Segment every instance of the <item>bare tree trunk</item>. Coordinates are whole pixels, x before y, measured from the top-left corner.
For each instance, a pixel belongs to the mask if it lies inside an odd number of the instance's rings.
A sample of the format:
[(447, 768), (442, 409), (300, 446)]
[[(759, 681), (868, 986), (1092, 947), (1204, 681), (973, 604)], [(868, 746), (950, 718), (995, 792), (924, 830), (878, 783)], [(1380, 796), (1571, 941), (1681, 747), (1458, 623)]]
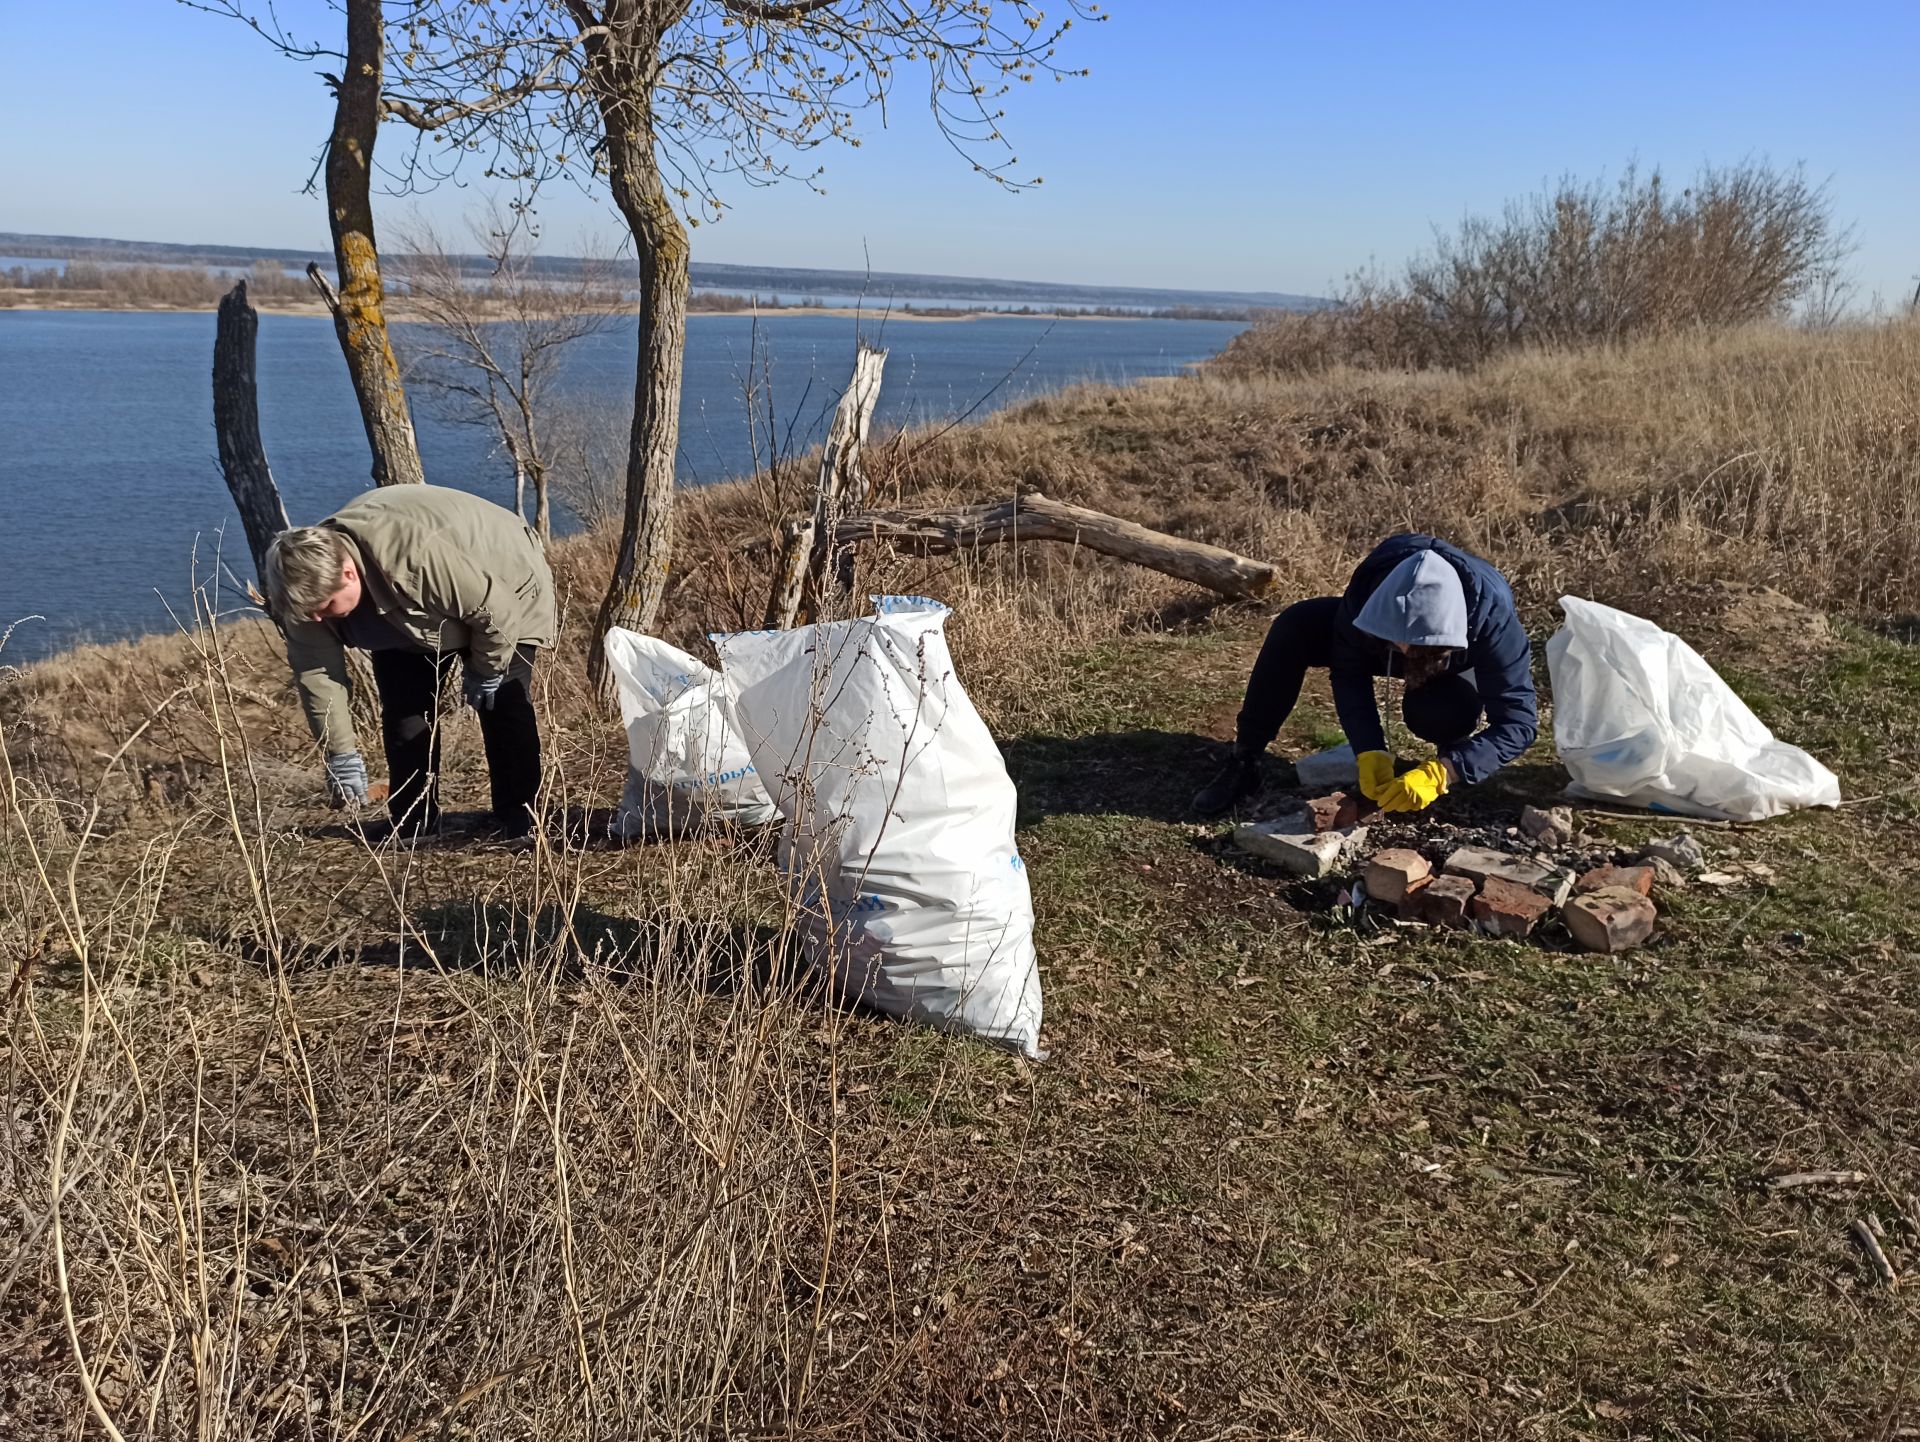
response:
[[(246, 282), (241, 279), (218, 305), (213, 367), (213, 403), (217, 443), (222, 470), (242, 518), (257, 578), (264, 574), (264, 557), (271, 539), (290, 524), (267, 461), (259, 431), (255, 356), (258, 316), (248, 300)], [(367, 652), (349, 647), (345, 652), (354, 703), (361, 709), (357, 720), (371, 722), (370, 699), (378, 694)], [(265, 597), (256, 591), (252, 599), (265, 608)]]
[(525, 520), (525, 495), (527, 480), (526, 468), (517, 456), (514, 456), (514, 480), (515, 512), (518, 517)]
[[(638, 351), (621, 536), (608, 591), (600, 611), (596, 640), (615, 626), (647, 632), (653, 626), (665, 591), (672, 546), (672, 514), (689, 283), (689, 240), (654, 160), (649, 85), (596, 44), (590, 62), (605, 122), (611, 190), (634, 239), (639, 265)], [(604, 684), (605, 666), (602, 647), (589, 646), (589, 673), (596, 685)]]
[[(525, 452), (515, 451), (517, 488), (530, 481), (534, 492), (535, 515), (533, 525), (543, 548), (552, 541), (548, 489), (548, 467), (539, 442), (539, 429), (535, 409), (531, 402), (533, 384), (526, 355), (523, 349), (520, 386), (514, 393), (520, 416), (520, 429), (525, 438)], [(524, 515), (517, 490), (516, 508)]]
[(534, 530), (544, 547), (551, 542), (551, 524), (548, 480), (546, 467), (541, 464), (530, 468), (530, 476), (534, 492), (535, 504)]
[(327, 202), (339, 283), (337, 295), (321, 287), (332, 313), (371, 448), (373, 480), (379, 485), (425, 482), (414, 430), (384, 314), (384, 298), (371, 207), (372, 158), (380, 114), (383, 55), (382, 0), (347, 0), (347, 56), (336, 94), (336, 112), (325, 163)]
[(213, 411), (219, 457), (225, 479), (241, 516), (256, 575), (262, 575), (266, 548), (276, 534), (288, 528), (289, 521), (268, 464), (259, 430), (255, 359), (258, 316), (248, 300), (246, 281), (242, 280), (219, 302), (213, 360)]

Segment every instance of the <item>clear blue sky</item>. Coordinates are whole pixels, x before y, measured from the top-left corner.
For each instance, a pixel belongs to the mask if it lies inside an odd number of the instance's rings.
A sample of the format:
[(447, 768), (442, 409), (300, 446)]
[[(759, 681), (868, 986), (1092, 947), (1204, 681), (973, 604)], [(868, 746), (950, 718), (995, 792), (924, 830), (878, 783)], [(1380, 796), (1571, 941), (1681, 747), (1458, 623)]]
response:
[[(865, 245), (876, 268), (1122, 284), (1318, 292), (1369, 258), (1390, 264), (1423, 245), (1432, 229), (1565, 173), (1614, 174), (1629, 157), (1677, 175), (1750, 156), (1797, 164), (1830, 183), (1838, 214), (1858, 227), (1855, 273), (1863, 291), (1904, 297), (1920, 271), (1920, 2), (1868, 0), (1819, 7), (1768, 0), (1578, 5), (1255, 3), (1251, 0), (1114, 0), (1108, 24), (1075, 28), (1068, 55), (1093, 67), (1091, 79), (1021, 89), (1009, 125), (1026, 170), (1047, 178), (1040, 191), (1007, 196), (981, 181), (930, 135), (922, 110), (903, 102), (886, 132), (870, 116), (862, 149), (829, 151), (825, 198), (797, 186), (732, 193), (733, 214), (694, 236), (698, 260), (860, 268)], [(301, 193), (331, 108), (313, 67), (284, 60), (237, 25), (161, 0), (98, 0), (89, 6), (8, 5), (0, 77), (0, 229), (297, 247), (326, 244), (321, 202)], [(586, 230), (616, 237), (619, 226), (595, 199), (555, 189), (542, 206), (548, 250), (565, 251)], [(474, 192), (446, 191), (422, 201), (385, 201), (387, 218), (420, 203), (436, 221), (457, 223)], [(281, 13), (322, 23), (322, 0), (282, 0)]]

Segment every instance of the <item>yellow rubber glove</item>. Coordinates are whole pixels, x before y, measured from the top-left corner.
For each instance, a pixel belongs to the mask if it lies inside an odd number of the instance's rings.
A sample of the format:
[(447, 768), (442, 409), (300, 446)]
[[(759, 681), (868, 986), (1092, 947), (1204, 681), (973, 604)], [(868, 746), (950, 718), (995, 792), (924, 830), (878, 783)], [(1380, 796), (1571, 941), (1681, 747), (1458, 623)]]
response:
[(1424, 810), (1448, 789), (1447, 773), (1444, 764), (1438, 758), (1426, 762), (1399, 776), (1378, 800), (1382, 811), (1390, 813), (1414, 812)]
[(1361, 793), (1368, 799), (1378, 804), (1394, 785), (1394, 758), (1386, 751), (1368, 751), (1358, 754), (1357, 763)]

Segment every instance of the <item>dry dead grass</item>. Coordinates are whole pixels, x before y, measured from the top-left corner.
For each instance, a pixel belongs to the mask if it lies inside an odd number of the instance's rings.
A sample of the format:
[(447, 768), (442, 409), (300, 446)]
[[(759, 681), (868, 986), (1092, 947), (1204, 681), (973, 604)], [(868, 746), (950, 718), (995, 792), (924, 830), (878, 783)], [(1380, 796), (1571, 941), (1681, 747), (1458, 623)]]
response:
[(1435, 531), (1501, 561), (1537, 604), (1568, 588), (1645, 603), (1669, 587), (1719, 579), (1774, 586), (1806, 604), (1872, 618), (1911, 610), (1920, 560), (1920, 324), (1900, 323), (1816, 334), (1773, 328), (1671, 337), (1630, 347), (1514, 356), (1473, 373), (1384, 374), (1338, 369), (1306, 378), (1211, 373), (1141, 388), (1070, 390), (946, 439), (900, 467), (905, 490), (992, 476), (1272, 558), (1301, 575), (1302, 588), (1332, 584), (1379, 537), (1404, 528)]
[[(12, 959), (0, 1168), (0, 1434), (311, 1438), (683, 1436), (1837, 1436), (1901, 1419), (1898, 1303), (1852, 1291), (1842, 1218), (1748, 1195), (1758, 1168), (1864, 1156), (1891, 1192), (1912, 1184), (1911, 935), (1889, 918), (1912, 865), (1879, 860), (1894, 817), (1862, 809), (1825, 832), (1767, 833), (1775, 861), (1858, 831), (1856, 907), (1793, 948), (1771, 938), (1807, 922), (1798, 896), (1704, 903), (1642, 967), (1437, 946), (1384, 971), (1372, 944), (1313, 924), (1266, 880), (1222, 866), (1173, 821), (1203, 712), (1229, 707), (1261, 613), (1213, 613), (1167, 581), (1053, 547), (949, 559), (869, 558), (862, 581), (953, 601), (958, 665), (1023, 777), (1056, 1059), (1038, 1071), (987, 1050), (830, 1010), (795, 976), (783, 899), (751, 838), (614, 850), (594, 842), (592, 812), (618, 794), (623, 744), (578, 682), (605, 540), (560, 549), (568, 631), (542, 678), (559, 830), (536, 854), (368, 849), (313, 803), (315, 767), (271, 635), (259, 624), (70, 654), (0, 684), (0, 954)], [(1905, 611), (1920, 564), (1915, 492), (1920, 330), (1813, 336), (1767, 331), (1578, 356), (1517, 358), (1473, 376), (1193, 377), (1125, 390), (1079, 389), (939, 438), (902, 437), (875, 467), (883, 500), (981, 500), (1026, 486), (1275, 559), (1301, 594), (1330, 589), (1381, 533), (1433, 528), (1503, 562), (1537, 623), (1564, 589), (1695, 622), (1705, 602), (1799, 623), (1724, 580), (1871, 620)], [(742, 548), (782, 503), (743, 485), (689, 497), (667, 632), (684, 645), (760, 618), (765, 566)], [(1877, 753), (1917, 756), (1903, 670), (1876, 652)], [(485, 795), (471, 718), (448, 741), (453, 806)], [(1781, 1034), (1793, 1068), (1753, 1060), (1725, 1035), (1732, 1023)], [(1834, 727), (1864, 692), (1812, 693), (1801, 716)], [(1665, 1350), (1609, 1348), (1641, 1327)], [(1714, 656), (1738, 664), (1754, 622)]]

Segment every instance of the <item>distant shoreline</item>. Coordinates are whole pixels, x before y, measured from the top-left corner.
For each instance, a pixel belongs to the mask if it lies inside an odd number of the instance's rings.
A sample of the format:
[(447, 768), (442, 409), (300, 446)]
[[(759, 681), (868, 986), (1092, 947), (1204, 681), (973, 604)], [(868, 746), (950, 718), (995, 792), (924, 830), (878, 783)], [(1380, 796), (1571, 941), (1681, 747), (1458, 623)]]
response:
[[(1222, 290), (1028, 280), (859, 269), (749, 265), (692, 260), (689, 275), (696, 291), (760, 296), (913, 297), (939, 310), (944, 302), (963, 309), (979, 306), (1111, 308), (1156, 312), (1185, 310), (1252, 312), (1320, 309), (1329, 302), (1323, 297), (1274, 291)], [(0, 231), (0, 259), (120, 268), (211, 271), (222, 275), (247, 274), (264, 265), (275, 279), (294, 277), (312, 263), (330, 272), (335, 260), (326, 247), (304, 250), (141, 241)], [(527, 254), (529, 278), (572, 283), (582, 279), (585, 261), (576, 257)], [(452, 256), (464, 275), (484, 281), (496, 268), (484, 256)], [(404, 266), (406, 256), (392, 251), (385, 259)], [(103, 288), (90, 283), (76, 288), (91, 291)]]
[[(1069, 309), (1054, 311), (1027, 310), (1018, 312), (991, 309), (926, 311), (873, 305), (865, 308), (781, 305), (725, 310), (688, 310), (689, 319), (762, 315), (801, 315), (834, 318), (882, 318), (892, 321), (931, 323), (985, 319), (1028, 320), (1039, 319), (1114, 322), (1157, 317), (1083, 313)], [(0, 311), (135, 314), (213, 314), (211, 306), (183, 304), (115, 304), (78, 294), (66, 299), (57, 292), (0, 290)], [(325, 317), (329, 314), (320, 301), (304, 302), (267, 301), (255, 301), (254, 309), (264, 315)], [(389, 302), (390, 318), (394, 324), (411, 323), (402, 306)], [(1220, 324), (1244, 323), (1224, 320)]]

